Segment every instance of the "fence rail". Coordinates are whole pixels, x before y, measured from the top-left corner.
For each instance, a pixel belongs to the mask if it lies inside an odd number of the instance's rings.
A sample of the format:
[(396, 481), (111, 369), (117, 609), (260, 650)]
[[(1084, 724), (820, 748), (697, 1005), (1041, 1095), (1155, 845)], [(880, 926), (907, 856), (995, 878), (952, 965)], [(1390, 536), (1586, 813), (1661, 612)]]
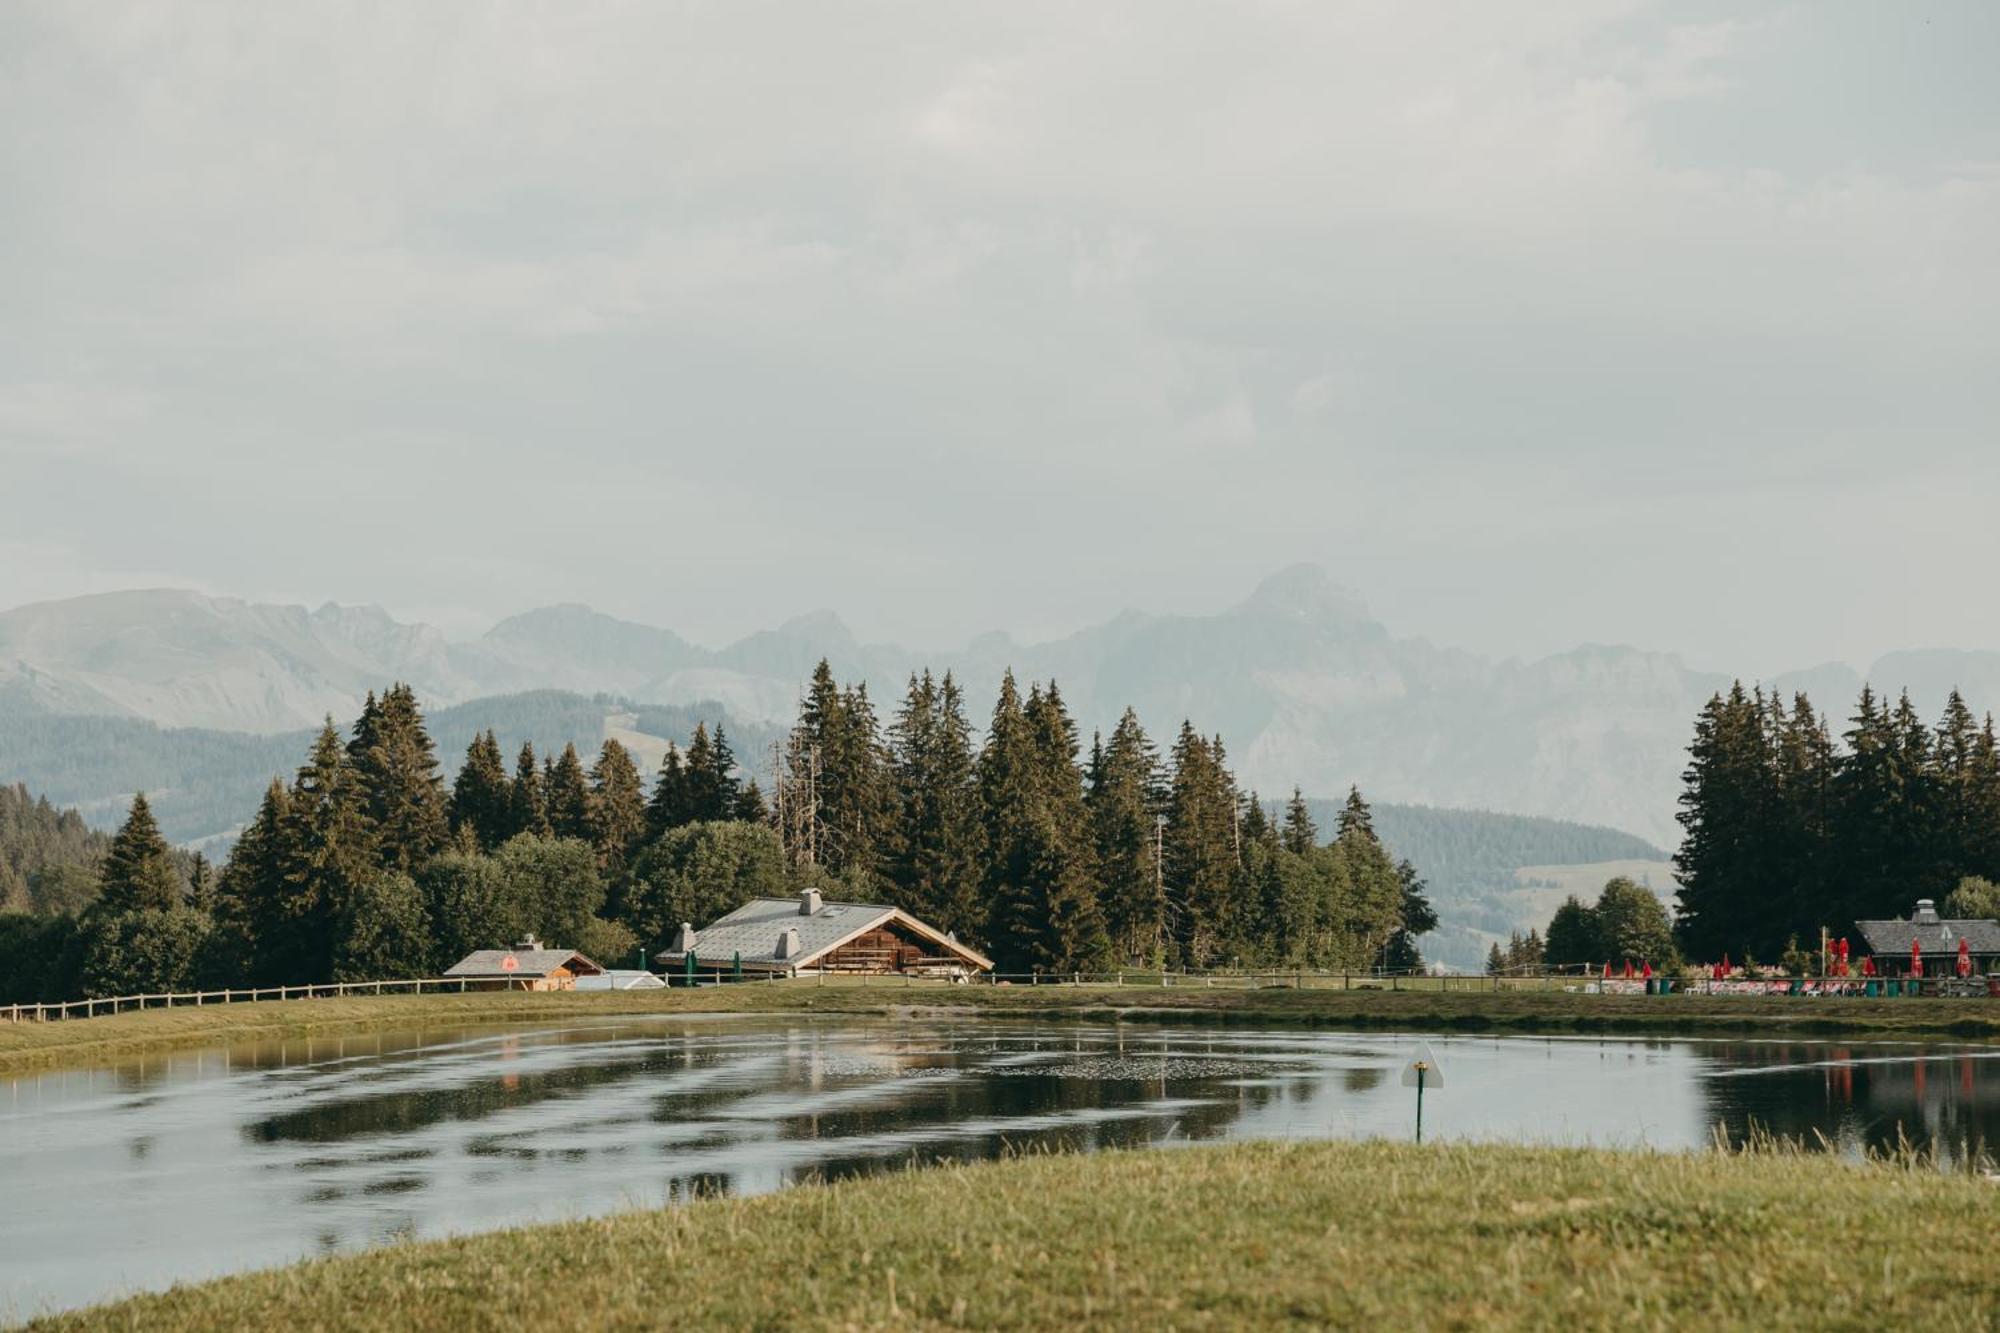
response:
[(0, 1014), (10, 1023), (64, 1021), (111, 1015), (137, 1009), (317, 998), (343, 998), (356, 995), (379, 995), (394, 992), (425, 993), (427, 988), (434, 993), (458, 993), (467, 990), (466, 980), (455, 978), (426, 978), (251, 988), (235, 988), (185, 993), (175, 992), (95, 998), (64, 1002), (21, 1004), (0, 1007)]
[[(1112, 972), (980, 974), (972, 978), (899, 974), (904, 986), (961, 984), (965, 980), (988, 986), (1110, 985), (1116, 987), (1405, 991), (1429, 993), (1566, 992), (1604, 994), (1672, 993), (1676, 994), (1853, 996), (1920, 993), (1915, 981), (1899, 981), (1891, 992), (1891, 980), (1836, 977), (1656, 981), (1652, 983), (1618, 977), (1604, 979), (1589, 971), (1489, 975), (1428, 973), (1279, 971), (1194, 973), (1131, 969)], [(72, 1021), (143, 1009), (284, 1000), (338, 998), (396, 993), (464, 993), (475, 980), (481, 989), (491, 988), (492, 980), (437, 977), (135, 995), (0, 1006), (0, 1019), (10, 1023)], [(820, 972), (789, 979), (798, 984), (821, 986), (878, 986), (898, 980), (896, 975)], [(1926, 977), (1922, 993), (1940, 995), (1989, 993), (1985, 977), (1963, 981)], [(700, 986), (786, 978), (735, 974), (729, 969), (702, 967), (694, 976)], [(671, 984), (683, 984), (684, 973), (661, 974)]]

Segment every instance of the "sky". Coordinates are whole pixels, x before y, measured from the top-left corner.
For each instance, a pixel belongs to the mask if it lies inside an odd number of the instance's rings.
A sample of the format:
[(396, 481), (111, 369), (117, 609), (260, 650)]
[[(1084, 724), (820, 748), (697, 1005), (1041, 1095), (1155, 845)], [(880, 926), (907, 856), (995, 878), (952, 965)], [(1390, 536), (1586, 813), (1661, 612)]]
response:
[(467, 636), (527, 606), (575, 600), (714, 644), (828, 606), (865, 638), (945, 649), (990, 628), (1049, 638), (1127, 609), (1205, 612), (1241, 599), (1268, 572), (1306, 560), (1360, 591), (1393, 630), (1488, 653), (1533, 656), (1596, 641), (1678, 651), (1699, 668), (1761, 674), (1914, 646), (2000, 647), (2000, 522), (2000, 79), (2000, 6), (1966, 3), (1185, 3), (360, 3), (11, 0), (0, 29), (0, 604), (163, 584), (263, 600), (371, 602)]

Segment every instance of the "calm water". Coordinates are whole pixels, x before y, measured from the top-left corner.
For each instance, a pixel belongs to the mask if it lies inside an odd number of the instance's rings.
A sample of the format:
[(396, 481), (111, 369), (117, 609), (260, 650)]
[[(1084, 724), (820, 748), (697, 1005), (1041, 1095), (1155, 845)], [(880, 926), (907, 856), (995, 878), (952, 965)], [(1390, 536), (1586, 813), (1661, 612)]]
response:
[[(1241, 1138), (1408, 1136), (1415, 1095), (1399, 1083), (1417, 1037), (1111, 1026), (621, 1019), (559, 1028), (425, 1032), (197, 1051), (114, 1068), (0, 1079), (0, 1320), (213, 1274), (396, 1240), (664, 1203), (709, 1190), (752, 1192), (912, 1162), (983, 1158), (1035, 1145), (1071, 1148)], [(2000, 1048), (1865, 1044), (1427, 1037), (1448, 1079), (1425, 1103), (1427, 1137), (1689, 1147), (1755, 1123), (1789, 1135), (1821, 1134), (1846, 1152), (1907, 1137), (1958, 1152), (2000, 1140)]]

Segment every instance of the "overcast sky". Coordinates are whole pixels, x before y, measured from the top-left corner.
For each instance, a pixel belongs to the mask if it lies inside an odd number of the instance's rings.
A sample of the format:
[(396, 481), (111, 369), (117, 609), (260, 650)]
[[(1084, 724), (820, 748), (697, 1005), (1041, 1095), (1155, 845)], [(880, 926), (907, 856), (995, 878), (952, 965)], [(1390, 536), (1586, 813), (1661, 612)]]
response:
[(1697, 666), (1757, 673), (1923, 645), (2000, 648), (2000, 5), (1932, 3), (1127, 3), (275, 4), (12, 0), (0, 8), (0, 605), (110, 588), (174, 583), (258, 599), (372, 601), (465, 635), (529, 605), (575, 599), (714, 643), (828, 605), (864, 636), (942, 648), (988, 628), (1051, 636), (1130, 607), (1201, 612), (1234, 601), (1277, 566), (1313, 560), (1361, 591), (1393, 629), (1493, 653), (1542, 654), (1589, 640), (1680, 650)]

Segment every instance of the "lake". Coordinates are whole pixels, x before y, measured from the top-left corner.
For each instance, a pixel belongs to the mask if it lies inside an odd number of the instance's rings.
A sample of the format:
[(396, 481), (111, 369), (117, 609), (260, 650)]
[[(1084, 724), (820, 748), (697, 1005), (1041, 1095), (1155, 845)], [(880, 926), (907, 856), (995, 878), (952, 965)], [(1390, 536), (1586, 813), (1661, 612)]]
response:
[(1409, 1137), (1415, 1100), (1400, 1075), (1421, 1041), (1441, 1060), (1447, 1086), (1425, 1096), (1426, 1138), (1689, 1148), (1757, 1126), (1854, 1153), (1908, 1139), (1954, 1158), (2000, 1139), (2000, 1048), (1854, 1042), (1411, 1036), (1172, 1026), (678, 1017), (604, 1020), (553, 1027), (447, 1029), (189, 1051), (110, 1068), (0, 1077), (0, 1319), (65, 1308), (174, 1282), (394, 1241), (682, 1201), (709, 1192), (765, 1192), (802, 1180), (1043, 1148), (1074, 1149), (1251, 1138)]

